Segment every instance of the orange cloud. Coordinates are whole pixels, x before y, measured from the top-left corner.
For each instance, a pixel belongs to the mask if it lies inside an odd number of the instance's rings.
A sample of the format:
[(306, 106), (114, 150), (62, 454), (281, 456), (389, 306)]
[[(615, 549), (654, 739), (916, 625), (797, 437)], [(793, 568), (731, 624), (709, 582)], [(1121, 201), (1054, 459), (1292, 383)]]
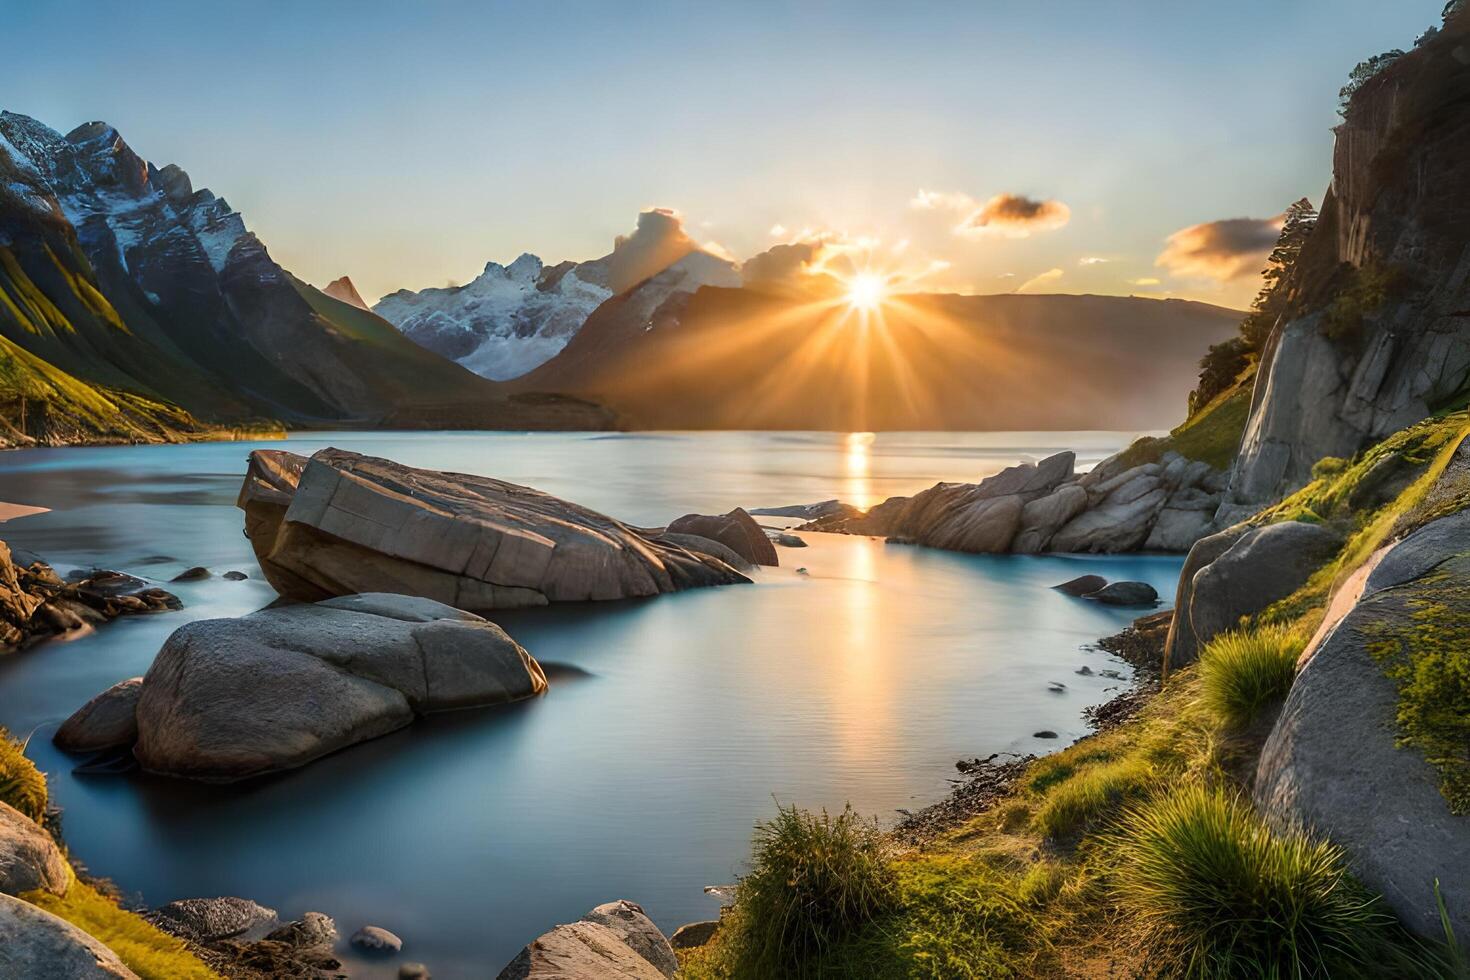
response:
[(1011, 237), (1026, 237), (1033, 233), (1055, 230), (1065, 226), (1070, 220), (1070, 208), (1059, 200), (1039, 200), (1016, 194), (997, 194), (967, 215), (955, 229), (955, 233), (965, 237), (975, 237), (996, 233)]
[(1208, 279), (1226, 282), (1256, 275), (1262, 270), (1283, 226), (1284, 215), (1266, 219), (1232, 218), (1198, 224), (1176, 231), (1167, 238), (1165, 247), (1155, 261), (1156, 266), (1179, 278)]

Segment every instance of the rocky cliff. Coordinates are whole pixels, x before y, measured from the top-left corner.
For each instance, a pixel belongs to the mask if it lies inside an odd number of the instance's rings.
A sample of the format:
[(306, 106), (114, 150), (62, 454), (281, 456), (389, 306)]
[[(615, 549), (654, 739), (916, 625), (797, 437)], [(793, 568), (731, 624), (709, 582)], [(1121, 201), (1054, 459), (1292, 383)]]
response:
[(1462, 406), (1470, 392), (1470, 196), (1464, 191), (1470, 184), (1470, 11), (1459, 11), (1439, 32), (1362, 84), (1346, 106), (1336, 140), (1333, 177), (1314, 232), (1302, 250), (1287, 309), (1265, 349), (1230, 493), (1237, 505), (1260, 505), (1307, 483), (1314, 463), (1326, 456), (1347, 457), (1411, 423), (1444, 408)]

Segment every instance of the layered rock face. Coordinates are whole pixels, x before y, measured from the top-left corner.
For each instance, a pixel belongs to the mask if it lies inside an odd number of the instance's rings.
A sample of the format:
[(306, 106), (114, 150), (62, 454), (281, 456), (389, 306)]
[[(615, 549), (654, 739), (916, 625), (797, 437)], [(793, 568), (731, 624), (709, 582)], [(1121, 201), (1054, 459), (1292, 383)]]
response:
[(598, 906), (576, 923), (559, 925), (530, 943), (497, 976), (497, 980), (606, 980), (611, 977), (629, 980), (662, 980), (675, 976), (679, 966), (672, 946), (637, 904), (623, 900)]
[(422, 596), (474, 612), (542, 605), (552, 602), (644, 597), (689, 588), (749, 581), (720, 558), (665, 541), (591, 510), (532, 489), (488, 478), (418, 469), (329, 448), (308, 459), (280, 451), (254, 451), (237, 504), (246, 512), (246, 530), (265, 576), (282, 596), (308, 601), (365, 591), (387, 591)]
[[(1464, 550), (1470, 535), (1470, 512), (1463, 511), (1427, 525), (1373, 558), (1366, 575), (1343, 586), (1344, 598), (1302, 657), (1299, 673), (1259, 760), (1254, 791), (1258, 807), (1278, 825), (1301, 824), (1315, 829), (1347, 849), (1355, 875), (1379, 893), (1410, 928), (1436, 940), (1443, 938), (1433, 886), (1438, 879), (1451, 924), (1460, 937), (1470, 932), (1470, 896), (1465, 877), (1470, 864), (1470, 815), (1453, 811), (1446, 797), (1446, 776), (1418, 746), (1401, 744), (1400, 689), (1389, 673), (1402, 656), (1426, 665), (1420, 677), (1452, 685), (1433, 661), (1436, 643), (1442, 651), (1463, 650), (1470, 641), (1470, 561)], [(1452, 751), (1439, 764), (1454, 764)], [(1462, 744), (1458, 764), (1465, 766)]]
[(858, 517), (839, 514), (803, 525), (803, 529), (879, 535), (938, 548), (976, 553), (1184, 551), (1209, 530), (1227, 476), (1205, 464), (1169, 452), (1159, 462), (1127, 467), (1122, 456), (1113, 456), (1083, 476), (1074, 475), (1075, 454), (1064, 451), (1035, 464), (1013, 466), (976, 484), (939, 484), (910, 498), (893, 497)]
[(180, 628), (169, 637), (144, 678), (136, 709), (138, 739), (133, 752), (144, 768), (161, 774), (227, 782), (296, 767), (344, 747), (391, 732), (427, 712), (512, 702), (544, 693), (547, 681), (538, 663), (495, 625), (472, 614), (428, 600), (400, 595), (369, 594), (339, 597), (319, 603), (270, 608), (236, 619), (200, 620)]
[[(1291, 309), (1266, 348), (1231, 490), (1232, 499), (1245, 505), (1271, 501), (1307, 483), (1313, 466), (1322, 456), (1349, 456), (1462, 396), (1470, 382), (1470, 199), (1463, 191), (1470, 182), (1470, 9), (1455, 14), (1439, 34), (1383, 70), (1355, 94), (1337, 131), (1333, 177), (1317, 226), (1298, 259), (1298, 285)], [(1338, 328), (1327, 323), (1334, 300), (1340, 304)], [(1381, 282), (1381, 294), (1362, 284)]]

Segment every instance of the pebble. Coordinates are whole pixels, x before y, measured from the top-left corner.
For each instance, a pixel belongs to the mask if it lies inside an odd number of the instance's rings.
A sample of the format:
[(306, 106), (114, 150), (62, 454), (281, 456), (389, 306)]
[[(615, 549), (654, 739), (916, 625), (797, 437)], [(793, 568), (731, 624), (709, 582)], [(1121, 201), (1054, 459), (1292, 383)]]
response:
[(1056, 731), (1046, 730), (1034, 732), (1033, 737), (1043, 739), (1054, 739), (1058, 737)]
[(200, 580), (208, 578), (212, 575), (209, 570), (202, 566), (196, 566), (188, 569), (171, 579), (172, 582), (183, 582)]
[(1067, 689), (1065, 684), (1053, 681), (1049, 683), (1048, 690), (1055, 693), (1065, 692)]
[(396, 953), (402, 949), (402, 941), (399, 937), (385, 929), (374, 926), (363, 926), (351, 938), (351, 943), (357, 947), (370, 950)]

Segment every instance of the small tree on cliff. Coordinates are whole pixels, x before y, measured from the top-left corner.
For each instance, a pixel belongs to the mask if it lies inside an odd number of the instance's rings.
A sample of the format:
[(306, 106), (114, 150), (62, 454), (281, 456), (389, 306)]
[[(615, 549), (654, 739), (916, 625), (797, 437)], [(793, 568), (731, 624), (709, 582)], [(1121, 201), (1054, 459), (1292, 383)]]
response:
[(1241, 325), (1241, 334), (1251, 352), (1258, 352), (1269, 336), (1271, 330), (1285, 307), (1297, 262), (1303, 247), (1318, 219), (1318, 213), (1310, 200), (1303, 198), (1289, 206), (1284, 213), (1282, 230), (1263, 270), (1263, 285)]
[[(1403, 56), (1405, 52), (1400, 49), (1393, 49), (1358, 63), (1350, 73), (1348, 83), (1341, 88), (1339, 94), (1339, 114), (1346, 119), (1350, 101), (1355, 93), (1367, 82), (1380, 72)], [(1448, 7), (1446, 15), (1453, 12)]]
[(1189, 397), (1189, 413), (1191, 417), (1234, 384), (1237, 378), (1258, 356), (1276, 322), (1284, 311), (1298, 260), (1303, 246), (1317, 222), (1318, 213), (1310, 201), (1304, 198), (1290, 205), (1284, 214), (1282, 231), (1263, 271), (1263, 285), (1246, 317), (1241, 321), (1239, 336), (1212, 346), (1200, 363), (1199, 383)]

